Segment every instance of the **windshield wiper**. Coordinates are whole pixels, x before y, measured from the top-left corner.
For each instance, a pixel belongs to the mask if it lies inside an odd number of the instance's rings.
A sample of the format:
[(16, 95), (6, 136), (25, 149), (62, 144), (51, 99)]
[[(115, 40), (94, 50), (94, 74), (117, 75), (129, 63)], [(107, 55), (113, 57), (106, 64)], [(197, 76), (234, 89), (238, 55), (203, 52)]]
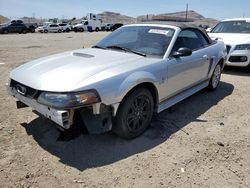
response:
[(96, 46), (92, 46), (92, 48), (105, 49), (107, 48), (103, 47), (100, 47), (102, 46), (94, 45)]
[(123, 50), (124, 51), (133, 53), (138, 55), (146, 57), (145, 56), (147, 55), (145, 53), (139, 52), (128, 48), (115, 45), (111, 46), (107, 46), (106, 49), (116, 49)]

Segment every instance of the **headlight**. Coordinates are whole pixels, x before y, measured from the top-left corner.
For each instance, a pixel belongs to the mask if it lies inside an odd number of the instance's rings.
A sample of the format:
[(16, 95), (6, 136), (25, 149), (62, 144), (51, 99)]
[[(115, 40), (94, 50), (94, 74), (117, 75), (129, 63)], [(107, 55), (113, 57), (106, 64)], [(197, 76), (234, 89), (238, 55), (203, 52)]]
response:
[(242, 45), (237, 45), (234, 50), (250, 50), (250, 44), (240, 44)]
[(46, 92), (42, 92), (38, 98), (38, 102), (47, 106), (49, 106), (57, 108), (67, 108), (78, 107), (86, 105), (88, 105), (100, 102), (101, 101), (99, 96), (97, 92), (94, 90), (90, 90), (90, 91), (70, 93), (60, 93)]

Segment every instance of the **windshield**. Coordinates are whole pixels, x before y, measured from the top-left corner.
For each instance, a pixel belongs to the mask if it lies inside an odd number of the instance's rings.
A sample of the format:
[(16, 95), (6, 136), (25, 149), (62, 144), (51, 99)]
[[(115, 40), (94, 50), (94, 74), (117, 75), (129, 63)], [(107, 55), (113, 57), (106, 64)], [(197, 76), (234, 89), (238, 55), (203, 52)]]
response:
[(214, 33), (250, 33), (250, 22), (244, 21), (224, 21), (226, 22), (222, 22), (217, 25), (211, 32)]
[(120, 47), (131, 50), (132, 51), (141, 53), (147, 55), (159, 56), (163, 57), (169, 45), (174, 34), (174, 30), (169, 28), (158, 27), (150, 26), (126, 26), (128, 27), (123, 27), (117, 30), (105, 38), (96, 45), (97, 46), (101, 48), (113, 50), (119, 50), (119, 48), (108, 48), (111, 47)]

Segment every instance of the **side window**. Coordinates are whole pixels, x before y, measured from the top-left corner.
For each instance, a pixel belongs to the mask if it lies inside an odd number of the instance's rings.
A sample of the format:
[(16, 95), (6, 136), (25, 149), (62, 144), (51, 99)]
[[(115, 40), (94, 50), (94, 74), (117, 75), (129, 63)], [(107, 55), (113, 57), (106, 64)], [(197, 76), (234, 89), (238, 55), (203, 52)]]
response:
[(84, 25), (88, 25), (89, 24), (87, 20), (84, 24)]
[(197, 31), (198, 36), (202, 42), (202, 43), (204, 47), (209, 45), (208, 39), (199, 31)]
[(177, 51), (179, 48), (184, 47), (191, 49), (193, 51), (200, 49), (208, 45), (208, 42), (200, 32), (200, 31), (193, 29), (186, 29), (181, 32), (178, 37), (172, 51)]

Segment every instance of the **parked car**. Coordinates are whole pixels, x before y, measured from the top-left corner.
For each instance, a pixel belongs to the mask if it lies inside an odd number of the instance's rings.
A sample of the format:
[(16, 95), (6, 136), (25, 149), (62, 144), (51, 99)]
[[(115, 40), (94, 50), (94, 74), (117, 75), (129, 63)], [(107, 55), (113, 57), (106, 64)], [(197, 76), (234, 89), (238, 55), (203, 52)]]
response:
[(216, 26), (213, 28), (209, 34), (211, 38), (219, 40), (223, 40), (227, 46), (228, 56), (228, 60), (227, 58), (226, 65), (228, 66), (245, 67), (248, 72), (250, 72), (250, 18), (241, 18), (239, 19), (228, 19), (221, 22)]
[(7, 23), (0, 26), (0, 33), (4, 34), (13, 33), (17, 33), (21, 34), (22, 33), (26, 34), (29, 30), (26, 26), (26, 25), (22, 23), (18, 23), (16, 22), (14, 23)]
[(36, 23), (25, 23), (21, 20), (12, 20), (11, 23), (14, 24), (16, 23), (23, 24), (28, 28), (28, 32), (34, 33), (36, 28), (38, 27), (38, 24)]
[(202, 29), (183, 24), (179, 25), (149, 24), (137, 24), (123, 27), (109, 35), (92, 48), (75, 50), (46, 57), (32, 61), (13, 70), (10, 74), (10, 81), (7, 87), (10, 94), (16, 98), (18, 108), (30, 106), (37, 113), (50, 119), (63, 129), (68, 129), (76, 122), (80, 121), (90, 133), (100, 133), (112, 130), (120, 137), (130, 139), (134, 138), (142, 134), (149, 125), (154, 112), (158, 113), (164, 110), (204, 88), (215, 90), (219, 84), (221, 72), (227, 55), (224, 43), (220, 41), (212, 41)]
[(110, 31), (112, 26), (114, 25), (109, 23), (107, 25), (106, 23), (105, 31)]
[(110, 27), (110, 31), (114, 31), (119, 28), (123, 26), (123, 24), (119, 23), (117, 23), (115, 24)]
[(65, 23), (61, 23), (59, 24), (58, 24), (61, 28), (63, 32), (70, 32), (71, 30), (71, 26), (69, 24)]
[(73, 26), (73, 30), (76, 32), (80, 31), (78, 32), (88, 31), (88, 27), (92, 27), (92, 30), (97, 32), (101, 30), (101, 22), (98, 20), (82, 20), (80, 23)]
[(50, 24), (54, 24), (51, 22), (43, 22), (43, 24), (38, 26), (36, 30), (37, 30), (37, 32), (43, 33), (44, 32), (44, 28), (47, 28)]
[(55, 33), (59, 33), (63, 32), (63, 28), (57, 24), (50, 24), (48, 25), (43, 27), (43, 32), (46, 33), (51, 32)]

